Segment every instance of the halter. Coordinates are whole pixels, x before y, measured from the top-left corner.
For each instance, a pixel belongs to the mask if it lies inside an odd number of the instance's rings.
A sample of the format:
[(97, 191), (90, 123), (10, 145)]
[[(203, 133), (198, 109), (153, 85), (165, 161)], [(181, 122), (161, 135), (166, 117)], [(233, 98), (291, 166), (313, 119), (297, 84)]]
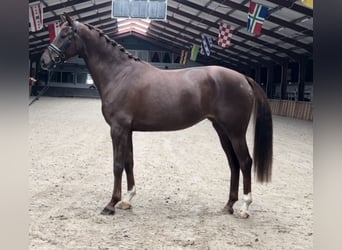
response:
[[(61, 48), (58, 48), (55, 44), (51, 43), (49, 44), (47, 48), (49, 52), (50, 59), (56, 64), (60, 63), (62, 59), (64, 59), (66, 58), (65, 51), (67, 50), (71, 43), (73, 41), (77, 34), (77, 27), (78, 22), (76, 21), (74, 26), (73, 24), (73, 32), (71, 37), (62, 44)], [(57, 57), (53, 57), (52, 54), (53, 53), (57, 55)]]

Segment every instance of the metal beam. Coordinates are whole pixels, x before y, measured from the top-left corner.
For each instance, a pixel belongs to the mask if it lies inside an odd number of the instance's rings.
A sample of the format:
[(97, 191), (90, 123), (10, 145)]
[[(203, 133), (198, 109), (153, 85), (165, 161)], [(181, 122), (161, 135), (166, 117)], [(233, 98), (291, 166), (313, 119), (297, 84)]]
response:
[[(164, 39), (168, 39), (170, 41), (177, 41), (183, 44), (183, 48), (185, 48), (192, 44), (193, 44), (194, 41), (186, 37), (178, 38), (177, 37), (178, 34), (169, 30), (166, 31), (165, 29), (158, 27), (152, 24), (150, 24), (150, 26), (149, 31), (153, 31), (153, 29), (157, 30), (153, 32), (157, 34), (163, 34), (161, 35)], [(231, 61), (239, 65), (244, 65), (242, 66), (247, 67), (247, 65), (252, 65), (256, 66), (257, 64), (246, 60), (246, 59), (232, 57), (233, 55), (228, 56), (223, 54), (219, 52), (214, 48), (213, 47), (211, 56), (216, 54), (218, 55), (223, 59), (227, 60), (228, 62), (234, 58), (234, 61)], [(240, 61), (246, 61), (243, 63)], [(179, 41), (181, 39), (184, 41)]]
[[(299, 54), (273, 44), (266, 42), (263, 41), (264, 46), (268, 48), (273, 49), (277, 51), (282, 52), (286, 54), (291, 58), (295, 60), (299, 60), (300, 59), (302, 55)], [(168, 10), (174, 13), (188, 18), (192, 20), (198, 20), (198, 17), (196, 17), (186, 12), (178, 10), (178, 9), (168, 6)], [(237, 36), (242, 38), (247, 39), (255, 43), (260, 43), (260, 40), (252, 36), (250, 36), (241, 32), (237, 31), (236, 31), (232, 33)], [(199, 20), (204, 24), (205, 24), (210, 27), (214, 27), (219, 25), (210, 21), (206, 20), (202, 19), (204, 20)], [(167, 17), (171, 20), (172, 18), (172, 13)]]
[[(190, 27), (195, 30), (196, 30), (200, 33), (202, 33), (217, 37), (218, 34), (202, 28), (198, 26), (193, 25), (171, 16), (168, 16), (168, 20), (182, 25), (185, 27)], [(253, 51), (269, 57), (273, 60), (278, 63), (280, 63), (284, 61), (284, 59), (275, 55), (272, 53), (267, 52), (261, 49), (255, 48), (254, 47)], [(250, 49), (250, 47), (244, 43), (232, 38), (231, 43), (232, 41), (232, 43), (231, 47), (227, 50), (224, 51), (228, 51), (227, 52), (230, 50), (236, 51), (237, 49), (239, 52), (237, 53), (247, 54), (247, 53), (237, 48), (234, 48), (234, 44), (243, 47), (247, 49)], [(181, 32), (186, 32), (186, 28), (182, 31), (178, 29)], [(165, 26), (169, 25), (165, 23), (164, 23), (162, 24)], [(249, 55), (256, 58), (256, 56), (248, 54)], [(196, 35), (193, 32), (192, 35)], [(174, 26), (176, 30), (176, 28), (178, 27)], [(260, 58), (257, 59), (260, 60)], [(170, 21), (169, 23), (170, 26)]]
[[(253, 59), (262, 63), (263, 64), (267, 65), (268, 63), (268, 61), (266, 61), (253, 55), (249, 54), (233, 48), (229, 48), (229, 49), (223, 51), (223, 48), (219, 47), (220, 46), (215, 46), (215, 47), (220, 49), (222, 53), (226, 53), (230, 55), (238, 58), (238, 60), (246, 61), (246, 59), (242, 58), (239, 57), (239, 54), (244, 55), (245, 56), (249, 58), (253, 58)], [(199, 35), (197, 32), (197, 34), (187, 30), (179, 28), (173, 25), (165, 23), (163, 23), (162, 26), (170, 28), (171, 30), (178, 31), (180, 36), (182, 33), (194, 37), (198, 36), (199, 41), (194, 38), (193, 42), (191, 43), (200, 44), (201, 40)], [(170, 33), (169, 30), (163, 30), (163, 28), (159, 26), (159, 30), (163, 31), (161, 32), (164, 33)], [(149, 25), (158, 25), (158, 22), (153, 22)], [(234, 52), (239, 53), (237, 54), (231, 54), (231, 52)], [(188, 26), (192, 26), (190, 25), (188, 24)]]
[[(305, 28), (301, 26), (295, 24), (274, 16), (271, 15), (267, 17), (267, 21), (269, 21), (286, 28), (296, 31), (300, 33), (303, 33), (309, 36), (313, 36), (313, 31)], [(229, 0), (226, 0), (222, 2), (222, 0), (213, 0), (213, 1), (226, 6), (230, 7), (235, 10), (238, 10), (243, 12), (248, 13), (249, 9), (250, 8), (241, 4), (236, 3)]]
[[(237, 24), (241, 26), (245, 26), (247, 21), (243, 21), (233, 17), (226, 15), (223, 14), (214, 10), (205, 8), (202, 6), (198, 4), (192, 2), (181, 0), (172, 0), (174, 1), (186, 6), (187, 6), (196, 10), (198, 10), (210, 15), (221, 18), (221, 19), (230, 21), (231, 22)], [(266, 29), (263, 29), (263, 35), (266, 35), (293, 45), (304, 49), (312, 53), (312, 46), (308, 46), (308, 45), (298, 41), (294, 39), (289, 38), (285, 36), (278, 34)], [(263, 43), (263, 41), (259, 41), (259, 43)]]
[(303, 6), (290, 1), (278, 0), (268, 0), (268, 1), (273, 3), (290, 9), (305, 15), (313, 17), (313, 10), (309, 8)]

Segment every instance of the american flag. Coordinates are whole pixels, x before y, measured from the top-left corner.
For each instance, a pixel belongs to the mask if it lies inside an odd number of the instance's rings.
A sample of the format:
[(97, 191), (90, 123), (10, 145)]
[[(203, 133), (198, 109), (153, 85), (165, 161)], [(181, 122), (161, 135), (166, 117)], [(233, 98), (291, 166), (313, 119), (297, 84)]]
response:
[(222, 22), (220, 22), (219, 31), (218, 41), (218, 45), (222, 47), (227, 48), (230, 46), (230, 41), (232, 37), (232, 35), (233, 27), (230, 25), (226, 23)]
[(30, 31), (35, 32), (41, 30), (43, 27), (43, 7), (41, 3), (40, 2), (37, 2), (29, 4), (29, 25)]
[(268, 7), (252, 2), (250, 2), (250, 5), (248, 14), (247, 31), (256, 35), (259, 35), (261, 32), (262, 26), (266, 17), (267, 17), (268, 11)]

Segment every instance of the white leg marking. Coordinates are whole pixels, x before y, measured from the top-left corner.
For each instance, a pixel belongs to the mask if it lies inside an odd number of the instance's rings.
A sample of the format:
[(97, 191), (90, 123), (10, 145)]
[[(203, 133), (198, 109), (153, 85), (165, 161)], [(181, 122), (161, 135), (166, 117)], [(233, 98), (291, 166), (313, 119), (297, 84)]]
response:
[(127, 191), (124, 196), (122, 200), (118, 203), (117, 207), (120, 209), (125, 209), (123, 210), (130, 209), (132, 206), (130, 202), (136, 193), (136, 189), (134, 185), (132, 188), (132, 189)]
[(135, 195), (136, 193), (136, 189), (134, 185), (132, 188), (132, 189), (127, 191), (127, 193), (125, 193), (124, 198), (121, 200), (128, 203), (130, 203), (130, 202)]
[(246, 218), (248, 218), (250, 214), (249, 213), (248, 209), (250, 205), (252, 202), (252, 197), (251, 193), (248, 193), (246, 196), (244, 193), (243, 198), (243, 204), (240, 210), (240, 213), (241, 217)]

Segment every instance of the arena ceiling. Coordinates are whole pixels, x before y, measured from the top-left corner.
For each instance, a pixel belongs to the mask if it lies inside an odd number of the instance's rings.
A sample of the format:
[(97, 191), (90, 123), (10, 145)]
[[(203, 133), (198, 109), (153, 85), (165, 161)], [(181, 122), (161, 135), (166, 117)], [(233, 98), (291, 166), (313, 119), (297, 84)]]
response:
[[(65, 12), (78, 21), (88, 23), (102, 30), (113, 39), (133, 35), (170, 50), (179, 54), (181, 49), (188, 48), (193, 44), (201, 44), (201, 34), (207, 34), (217, 39), (220, 21), (228, 23), (234, 27), (233, 35), (230, 48), (221, 48), (215, 41), (210, 57), (200, 56), (198, 60), (204, 64), (216, 64), (228, 66), (232, 68), (244, 68), (257, 67), (311, 59), (313, 55), (313, 10), (303, 5), (300, 0), (253, 0), (269, 8), (269, 15), (263, 25), (262, 33), (257, 36), (247, 32), (246, 24), (250, 0), (168, 0), (167, 11), (167, 21), (151, 21), (148, 26), (142, 21), (131, 23), (111, 18), (111, 12), (112, 0), (39, 0), (43, 4), (44, 22), (44, 28), (37, 32), (29, 32), (29, 50), (30, 58), (40, 55), (49, 43), (48, 24), (60, 19), (60, 15)], [(29, 0), (30, 4), (38, 0)], [(118, 27), (126, 27), (123, 31)]]

